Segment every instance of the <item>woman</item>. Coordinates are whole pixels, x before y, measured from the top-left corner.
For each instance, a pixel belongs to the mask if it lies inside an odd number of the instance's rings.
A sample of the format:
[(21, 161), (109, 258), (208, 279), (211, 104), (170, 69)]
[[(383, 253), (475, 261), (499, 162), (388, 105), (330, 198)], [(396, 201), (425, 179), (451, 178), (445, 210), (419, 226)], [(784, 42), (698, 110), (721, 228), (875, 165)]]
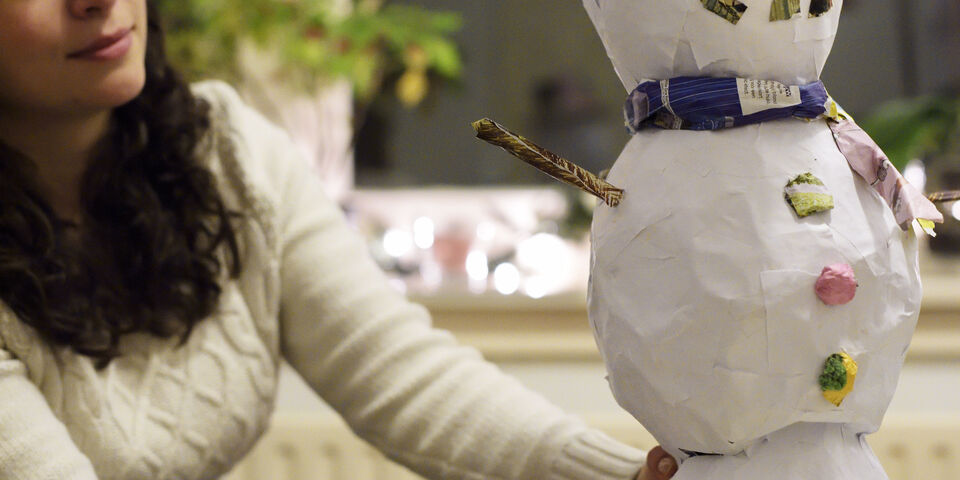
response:
[[(473, 350), (457, 346), (448, 334), (430, 329), (427, 312), (393, 293), (334, 204), (326, 199), (285, 135), (244, 105), (228, 86), (212, 82), (189, 89), (166, 64), (157, 14), (145, 0), (18, 0), (0, 2), (0, 385), (0, 477), (22, 479), (210, 479), (225, 473), (250, 449), (269, 422), (281, 355), (368, 441), (393, 458), (430, 478), (630, 479), (636, 476), (642, 462), (640, 452), (619, 444), (566, 415), (487, 364)], [(656, 450), (651, 457), (659, 466), (663, 452)], [(646, 470), (637, 478), (655, 478)]]

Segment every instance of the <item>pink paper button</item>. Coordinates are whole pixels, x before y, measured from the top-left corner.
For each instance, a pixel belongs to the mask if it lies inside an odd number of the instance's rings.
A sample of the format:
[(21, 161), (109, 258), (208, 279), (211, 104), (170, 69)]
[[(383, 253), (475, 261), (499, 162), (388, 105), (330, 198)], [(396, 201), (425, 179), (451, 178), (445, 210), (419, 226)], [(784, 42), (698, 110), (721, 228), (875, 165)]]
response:
[(853, 269), (849, 264), (833, 264), (824, 268), (815, 285), (815, 290), (818, 297), (827, 305), (842, 305), (852, 301), (856, 293), (857, 283)]

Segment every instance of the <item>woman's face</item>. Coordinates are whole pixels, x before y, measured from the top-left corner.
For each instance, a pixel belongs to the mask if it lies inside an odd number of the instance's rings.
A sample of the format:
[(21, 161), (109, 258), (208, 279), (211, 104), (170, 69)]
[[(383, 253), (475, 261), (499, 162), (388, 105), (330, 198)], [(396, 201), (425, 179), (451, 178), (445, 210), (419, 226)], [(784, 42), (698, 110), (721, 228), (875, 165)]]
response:
[(0, 114), (21, 112), (59, 114), (81, 114), (111, 109), (130, 101), (140, 93), (145, 80), (144, 60), (147, 34), (146, 15), (146, 0), (0, 0)]

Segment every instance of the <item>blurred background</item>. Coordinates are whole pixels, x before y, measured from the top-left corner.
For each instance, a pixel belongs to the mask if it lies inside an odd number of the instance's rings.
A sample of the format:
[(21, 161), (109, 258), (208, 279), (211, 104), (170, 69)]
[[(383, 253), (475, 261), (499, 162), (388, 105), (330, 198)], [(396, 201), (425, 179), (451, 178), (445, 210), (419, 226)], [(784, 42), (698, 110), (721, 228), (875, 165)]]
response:
[[(470, 122), (488, 116), (596, 173), (611, 166), (628, 138), (621, 120), (625, 93), (579, 0), (286, 0), (159, 0), (168, 27), (168, 52), (191, 79), (222, 78), (236, 86), (250, 103), (288, 130), (368, 244), (371, 252), (398, 287), (429, 307), (439, 327), (444, 327), (565, 408), (591, 415), (624, 417), (610, 396), (586, 319), (585, 296), (589, 259), (588, 229), (593, 201), (475, 138)], [(833, 97), (867, 129), (911, 181), (929, 191), (960, 188), (960, 1), (845, 0), (838, 38), (822, 78)], [(895, 425), (938, 424), (946, 438), (960, 438), (960, 201), (942, 206), (948, 218), (936, 238), (924, 240), (921, 262), (926, 288), (920, 324), (891, 412)], [(885, 465), (900, 457), (891, 478), (960, 478), (960, 444), (934, 442), (915, 451), (899, 443), (880, 453)], [(286, 372), (279, 410), (293, 415), (326, 411), (292, 373)], [(930, 429), (919, 437), (940, 438)]]
[[(571, 0), (482, 1), (422, 0), (416, 3), (432, 9), (458, 12), (466, 21), (454, 38), (463, 55), (464, 68), (458, 82), (442, 86), (417, 109), (405, 109), (386, 95), (374, 107), (378, 121), (375, 131), (361, 130), (361, 147), (358, 151), (358, 184), (364, 186), (452, 184), (463, 185), (550, 182), (518, 162), (504, 162), (497, 151), (479, 147), (470, 132), (469, 123), (482, 116), (494, 118), (595, 171), (610, 166), (628, 139), (622, 125), (621, 108), (626, 94), (614, 74), (602, 46), (579, 1)], [(960, 4), (950, 0), (927, 0), (923, 2), (901, 2), (893, 0), (845, 0), (841, 27), (823, 78), (830, 92), (851, 113), (863, 121), (890, 101), (940, 94), (956, 97), (960, 84)], [(366, 152), (363, 143), (384, 145)]]
[[(371, 252), (409, 293), (431, 293), (443, 288), (527, 293), (537, 297), (584, 285), (583, 275), (552, 281), (558, 255), (574, 265), (585, 265), (584, 240), (594, 202), (474, 137), (470, 122), (487, 116), (596, 173), (610, 167), (629, 138), (622, 124), (621, 108), (625, 94), (579, 1), (531, 0), (474, 1), (440, 0), (324, 0), (302, 1), (249, 0), (162, 0), (168, 25), (170, 53), (192, 79), (223, 78), (236, 85), (251, 103), (287, 129), (316, 166), (328, 189), (371, 240)], [(960, 187), (960, 3), (950, 0), (915, 2), (846, 0), (838, 38), (822, 78), (835, 99), (859, 120), (912, 182), (931, 191)], [(928, 247), (949, 257), (960, 252), (960, 204), (946, 204), (949, 221)], [(528, 251), (551, 252), (536, 259), (523, 256), (521, 244), (538, 237)], [(397, 193), (390, 201), (382, 201), (385, 189)]]

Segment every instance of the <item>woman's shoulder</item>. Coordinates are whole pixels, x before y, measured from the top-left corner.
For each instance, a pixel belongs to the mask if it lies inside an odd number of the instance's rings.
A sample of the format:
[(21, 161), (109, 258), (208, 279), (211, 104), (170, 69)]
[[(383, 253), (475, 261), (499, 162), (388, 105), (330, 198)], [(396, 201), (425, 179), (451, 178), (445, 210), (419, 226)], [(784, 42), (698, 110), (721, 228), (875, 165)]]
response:
[[(5, 374), (9, 374), (10, 364), (2, 365), (13, 358), (19, 359), (23, 367), (27, 367), (26, 372), (35, 376), (42, 371), (42, 358), (37, 355), (44, 344), (35, 330), (20, 320), (15, 312), (4, 302), (0, 299), (0, 370)], [(23, 368), (18, 366), (14, 369)]]
[(241, 97), (234, 87), (222, 80), (211, 79), (192, 83), (190, 86), (192, 93), (200, 98), (220, 104), (242, 103)]
[(273, 123), (244, 101), (235, 88), (223, 81), (212, 80), (195, 83), (191, 87), (195, 96), (209, 104), (211, 123), (211, 167), (216, 174), (234, 179), (235, 186), (247, 190), (253, 190), (262, 195), (275, 198), (282, 194), (282, 186), (288, 177), (301, 167), (298, 151), (286, 131)]
[(196, 97), (206, 102), (210, 107), (211, 123), (215, 132), (232, 136), (234, 140), (252, 148), (259, 147), (274, 149), (278, 147), (287, 147), (291, 142), (289, 137), (284, 130), (271, 122), (250, 105), (246, 103), (236, 89), (225, 82), (218, 80), (209, 80), (190, 85)]

